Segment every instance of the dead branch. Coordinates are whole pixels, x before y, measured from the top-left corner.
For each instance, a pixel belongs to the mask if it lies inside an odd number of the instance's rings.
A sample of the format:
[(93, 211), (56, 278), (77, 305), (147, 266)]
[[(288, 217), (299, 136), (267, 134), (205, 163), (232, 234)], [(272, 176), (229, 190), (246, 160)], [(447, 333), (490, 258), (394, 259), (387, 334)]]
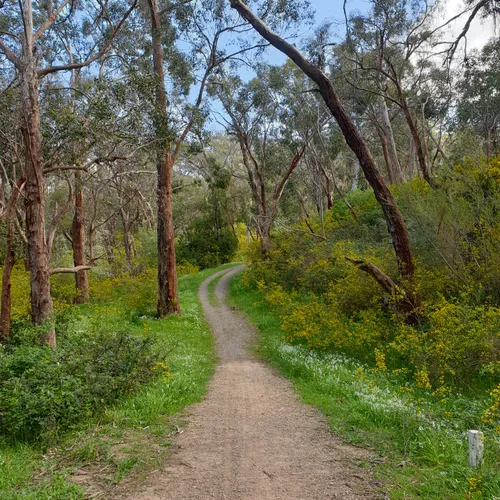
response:
[(380, 269), (376, 266), (369, 262), (365, 260), (359, 259), (353, 259), (346, 256), (345, 259), (353, 264), (374, 278), (385, 291), (390, 294), (394, 294), (397, 290), (397, 286), (392, 279), (388, 276)]
[(54, 268), (50, 270), (50, 275), (59, 274), (64, 274), (77, 273), (81, 271), (87, 271), (92, 269), (92, 266), (83, 265), (82, 266), (78, 266), (70, 268)]

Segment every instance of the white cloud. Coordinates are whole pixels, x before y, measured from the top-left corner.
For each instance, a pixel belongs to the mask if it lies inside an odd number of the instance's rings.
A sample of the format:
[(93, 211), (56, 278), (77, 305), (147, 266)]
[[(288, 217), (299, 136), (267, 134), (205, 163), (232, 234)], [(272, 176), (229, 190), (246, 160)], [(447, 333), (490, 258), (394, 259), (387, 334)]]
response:
[[(479, 14), (472, 22), (467, 34), (467, 50), (477, 49), (482, 47), (495, 33), (494, 19), (490, 16), (486, 19), (481, 18)], [(470, 14), (469, 11), (450, 24), (444, 36), (446, 41), (452, 41), (457, 38), (463, 29)], [(444, 2), (441, 20), (443, 22), (453, 17), (465, 9), (465, 4), (463, 1), (451, 0)], [(459, 50), (463, 50), (465, 45), (464, 41), (462, 41)]]

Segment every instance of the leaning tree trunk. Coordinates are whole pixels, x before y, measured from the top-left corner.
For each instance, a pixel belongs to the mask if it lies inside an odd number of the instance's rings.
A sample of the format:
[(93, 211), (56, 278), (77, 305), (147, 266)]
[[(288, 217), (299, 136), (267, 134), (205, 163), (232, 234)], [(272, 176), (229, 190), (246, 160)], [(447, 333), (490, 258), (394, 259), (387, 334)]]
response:
[[(373, 189), (375, 196), (383, 211), (397, 259), (400, 274), (404, 281), (411, 281), (415, 273), (415, 265), (407, 227), (394, 197), (377, 168), (367, 145), (353, 121), (344, 108), (329, 78), (316, 66), (303, 57), (297, 48), (284, 40), (273, 32), (240, 0), (230, 0), (231, 6), (237, 10), (241, 16), (249, 22), (259, 34), (272, 45), (290, 58), (316, 85), (325, 103), (336, 120), (348, 145), (358, 159), (367, 181)], [(410, 291), (407, 296), (411, 297), (412, 307), (419, 301)]]
[(160, 317), (181, 312), (178, 298), (173, 216), (173, 191), (172, 186), (173, 164), (170, 157), (170, 140), (168, 136), (167, 121), (167, 98), (164, 80), (163, 63), (163, 52), (161, 36), (161, 29), (158, 0), (148, 0), (150, 10), (152, 26), (151, 31), (154, 72), (156, 76), (156, 96), (155, 125), (158, 142), (157, 149), (157, 197), (158, 211), (157, 234), (158, 258), (158, 295), (157, 312)]
[[(75, 208), (72, 226), (72, 242), (74, 267), (85, 266), (85, 223), (82, 185), (80, 173), (75, 173), (75, 188), (76, 192), (75, 201)], [(88, 271), (80, 271), (75, 274), (75, 284), (77, 294), (75, 298), (75, 303), (79, 304), (89, 302), (89, 294)]]
[[(45, 199), (43, 175), (41, 136), (38, 100), (38, 81), (36, 63), (36, 58), (33, 54), (31, 12), (25, 13), (26, 33), (24, 53), (25, 57), (24, 65), (19, 73), (23, 121), (22, 125), (26, 155), (25, 167), (26, 179), (26, 230), (28, 242), (28, 257), (30, 272), (31, 296), (31, 311), (33, 324), (40, 325), (53, 320), (53, 305), (50, 289), (50, 273), (49, 252), (45, 235)], [(56, 345), (55, 331), (53, 325), (49, 325), (48, 331), (41, 336), (41, 341), (52, 346)]]
[(13, 268), (15, 263), (14, 240), (14, 223), (9, 220), (7, 227), (7, 240), (4, 266), (2, 276), (1, 306), (0, 321), (1, 335), (4, 339), (10, 335), (11, 309), (11, 277)]

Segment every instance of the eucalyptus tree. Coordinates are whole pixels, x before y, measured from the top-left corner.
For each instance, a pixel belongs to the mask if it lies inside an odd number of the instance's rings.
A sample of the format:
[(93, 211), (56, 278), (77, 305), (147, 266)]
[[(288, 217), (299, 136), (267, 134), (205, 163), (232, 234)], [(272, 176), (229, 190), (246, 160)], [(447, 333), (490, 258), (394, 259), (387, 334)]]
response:
[(265, 257), (271, 249), (271, 229), (278, 212), (281, 198), (291, 176), (300, 163), (311, 137), (311, 124), (306, 121), (298, 110), (300, 88), (294, 88), (293, 68), (290, 64), (279, 67), (261, 65), (257, 68), (255, 77), (245, 85), (238, 76), (223, 77), (217, 82), (218, 96), (228, 117), (224, 118), (227, 131), (237, 139), (255, 207), (255, 223), (261, 243), (261, 251)]
[(15, 89), (11, 89), (0, 94), (0, 121), (4, 127), (0, 131), (0, 222), (6, 226), (4, 257), (2, 276), (1, 307), (0, 320), (0, 340), (10, 335), (11, 302), (11, 278), (18, 251), (18, 240), (25, 236), (19, 223), (19, 202), (22, 197), (26, 181), (24, 173), (23, 148), (21, 133), (16, 117), (16, 111), (19, 106)]
[[(446, 51), (446, 62), (450, 64), (453, 60), (454, 56), (462, 41), (465, 40), (475, 18), (493, 18), (496, 23), (497, 17), (500, 13), (500, 0), (464, 0), (465, 8), (450, 20), (446, 24), (455, 19), (460, 19), (466, 14), (464, 25), (458, 36), (449, 45)], [(467, 58), (467, 54), (465, 54), (465, 59)]]
[[(356, 155), (367, 181), (373, 189), (375, 197), (382, 208), (391, 237), (398, 264), (400, 275), (405, 285), (405, 296), (400, 307), (407, 312), (410, 321), (415, 319), (415, 313), (419, 300), (412, 285), (416, 268), (407, 227), (393, 195), (376, 166), (371, 153), (365, 141), (341, 102), (331, 80), (326, 75), (317, 65), (306, 59), (296, 47), (274, 32), (245, 4), (240, 0), (230, 0), (231, 6), (265, 39), (288, 57), (317, 85), (317, 89), (331, 113), (337, 122), (348, 145)], [(364, 261), (354, 261), (363, 270), (371, 274), (384, 289), (391, 293), (395, 292), (397, 287), (392, 279), (371, 263)]]
[[(4, 60), (9, 62), (11, 75), (18, 83), (20, 90), (22, 125), (25, 149), (26, 195), (26, 222), (30, 271), (32, 321), (36, 324), (50, 323), (46, 333), (42, 335), (41, 341), (56, 346), (55, 330), (51, 324), (53, 316), (53, 306), (50, 290), (50, 266), (45, 227), (45, 202), (43, 157), (39, 102), (40, 79), (59, 72), (87, 67), (108, 52), (113, 40), (136, 6), (136, 0), (128, 5), (118, 1), (101, 3), (96, 7), (92, 2), (73, 2), (69, 0), (42, 2), (33, 5), (32, 0), (13, 1), (7, 0), (2, 3), (2, 22), (7, 27), (0, 32), (0, 51)], [(62, 32), (67, 23), (73, 23), (72, 35), (79, 37), (84, 56), (79, 60), (68, 61), (66, 49), (60, 37), (68, 34)]]
[[(189, 226), (193, 216), (202, 217), (210, 197), (214, 207), (217, 200), (213, 198), (219, 192), (223, 199), (224, 211), (224, 218), (235, 234), (239, 223), (245, 224), (248, 230), (252, 225), (253, 214), (251, 195), (248, 189), (247, 174), (242, 162), (242, 156), (235, 138), (223, 132), (208, 134), (203, 134), (198, 138), (199, 144), (183, 154), (180, 171), (185, 175), (184, 182), (178, 186), (175, 206), (176, 210), (176, 229), (179, 228), (179, 234)], [(225, 180), (220, 188), (218, 180)]]
[[(348, 83), (360, 91), (377, 96), (379, 111), (378, 115), (379, 133), (385, 156), (390, 179), (399, 184), (403, 180), (401, 164), (398, 157), (387, 103), (402, 112), (410, 132), (421, 175), (430, 183), (431, 177), (429, 155), (427, 140), (428, 130), (425, 114), (425, 108), (432, 105), (431, 101), (441, 100), (448, 87), (443, 69), (438, 76), (439, 71), (432, 62), (435, 52), (432, 43), (438, 29), (431, 28), (434, 12), (425, 1), (397, 0), (371, 0), (371, 9), (366, 15), (353, 15), (349, 21), (347, 39), (338, 52), (340, 65)], [(432, 79), (437, 77), (440, 85), (435, 88), (438, 92), (426, 92), (425, 88)]]
[[(155, 77), (155, 103), (153, 117), (156, 139), (158, 183), (157, 188), (158, 220), (158, 297), (157, 312), (159, 316), (181, 312), (178, 299), (174, 234), (172, 181), (174, 168), (183, 147), (193, 130), (201, 126), (205, 113), (203, 109), (207, 85), (212, 74), (246, 52), (261, 48), (262, 44), (235, 46), (231, 38), (233, 33), (240, 31), (243, 26), (231, 10), (221, 0), (206, 0), (194, 3), (182, 2), (178, 4), (162, 3), (158, 0), (148, 0), (149, 15), (151, 23), (151, 47), (153, 70)], [(188, 49), (176, 42), (182, 34), (186, 34)], [(194, 102), (189, 99), (190, 90), (195, 93)], [(165, 62), (169, 64), (169, 71), (165, 72)]]
[(458, 83), (457, 111), (455, 121), (459, 129), (470, 129), (482, 140), (488, 162), (493, 155), (498, 155), (500, 151), (500, 96), (498, 91), (491, 90), (500, 88), (500, 40), (494, 38), (479, 51), (469, 54), (464, 72)]

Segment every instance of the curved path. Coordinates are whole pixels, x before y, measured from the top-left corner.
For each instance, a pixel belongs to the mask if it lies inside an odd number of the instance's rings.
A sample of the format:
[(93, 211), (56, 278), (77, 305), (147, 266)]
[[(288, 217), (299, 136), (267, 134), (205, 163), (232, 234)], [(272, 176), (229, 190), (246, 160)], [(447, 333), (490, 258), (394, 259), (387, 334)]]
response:
[[(360, 499), (381, 498), (369, 474), (355, 465), (359, 461), (367, 458), (365, 451), (343, 444), (330, 433), (327, 423), (318, 411), (299, 401), (289, 382), (276, 374), (274, 370), (250, 354), (248, 348), (255, 339), (256, 332), (243, 315), (230, 309), (224, 302), (229, 279), (244, 268), (240, 266), (214, 274), (202, 283), (199, 292), (205, 315), (215, 335), (219, 362), (205, 401), (191, 408), (188, 426), (175, 442), (177, 446), (163, 471), (149, 477), (148, 484), (141, 490), (127, 493), (123, 498), (146, 500), (172, 499), (179, 500), (215, 499), (222, 500), (252, 499), (259, 500)], [(208, 298), (208, 282), (225, 273), (216, 286), (217, 305), (211, 305)]]

